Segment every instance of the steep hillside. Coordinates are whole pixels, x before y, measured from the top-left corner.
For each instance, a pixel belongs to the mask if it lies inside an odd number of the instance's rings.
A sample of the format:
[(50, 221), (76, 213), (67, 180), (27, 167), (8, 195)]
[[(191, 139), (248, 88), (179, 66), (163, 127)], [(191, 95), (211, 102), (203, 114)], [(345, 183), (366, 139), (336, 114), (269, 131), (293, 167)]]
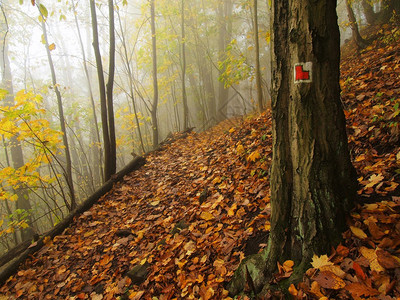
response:
[[(268, 111), (260, 115), (226, 121), (208, 131), (199, 134), (193, 133), (183, 139), (178, 138), (147, 157), (146, 165), (127, 176), (89, 210), (74, 220), (71, 226), (52, 240), (48, 239), (40, 251), (28, 259), (0, 289), (1, 299), (114, 299), (120, 296), (124, 299), (230, 299), (224, 287), (243, 257), (265, 247), (270, 227), (269, 184), (268, 171), (272, 157), (271, 116)], [(387, 27), (385, 36), (363, 52), (346, 58), (342, 66), (343, 101), (347, 118), (351, 154), (359, 175), (359, 203), (349, 219), (349, 230), (344, 233), (344, 243), (325, 256), (316, 257), (303, 282), (288, 289), (301, 300), (307, 295), (308, 299), (395, 299), (400, 296), (400, 199), (399, 195), (400, 171), (399, 133), (400, 111), (400, 46), (396, 39), (399, 32)], [(274, 275), (277, 281), (289, 276), (292, 270), (291, 263), (281, 262), (280, 273)]]

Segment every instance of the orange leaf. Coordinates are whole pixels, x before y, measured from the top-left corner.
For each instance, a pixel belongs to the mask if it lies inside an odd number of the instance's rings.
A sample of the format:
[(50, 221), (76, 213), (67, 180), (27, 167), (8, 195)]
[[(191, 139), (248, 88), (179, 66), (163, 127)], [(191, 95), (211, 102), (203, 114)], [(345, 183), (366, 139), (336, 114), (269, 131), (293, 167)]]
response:
[(351, 226), (350, 225), (350, 229), (355, 236), (361, 239), (363, 239), (367, 238), (367, 236), (363, 230), (357, 227)]
[(247, 157), (247, 161), (255, 162), (257, 159), (261, 157), (260, 153), (256, 150), (254, 151)]
[(283, 268), (285, 272), (289, 272), (293, 270), (294, 262), (292, 260), (288, 260), (284, 262), (282, 268), (283, 266)]
[(100, 261), (101, 262), (99, 262), (101, 266), (104, 266), (108, 264), (114, 257), (113, 255), (110, 256), (106, 254)]
[(337, 254), (338, 254), (343, 257), (347, 257), (349, 254), (349, 248), (346, 247), (340, 244), (339, 244), (336, 250)]
[(288, 289), (288, 290), (291, 295), (296, 297), (298, 295), (298, 291), (294, 285), (295, 284), (291, 284), (289, 288)]
[(205, 211), (201, 213), (200, 218), (207, 221), (214, 219), (214, 216), (210, 213)]
[(347, 285), (346, 285), (345, 289), (349, 291), (352, 294), (353, 298), (358, 298), (364, 295), (365, 296), (367, 297), (379, 295), (380, 294), (377, 290), (367, 286), (361, 283), (351, 283)]
[(207, 300), (212, 299), (212, 298), (214, 295), (214, 289), (211, 287), (206, 286), (203, 284), (200, 288), (200, 296), (201, 296), (203, 300)]
[(139, 291), (137, 292), (133, 292), (129, 295), (129, 299), (134, 300), (140, 300), (145, 291)]
[(356, 273), (357, 277), (358, 277), (363, 280), (366, 280), (366, 275), (359, 264), (355, 262), (353, 262), (353, 268)]

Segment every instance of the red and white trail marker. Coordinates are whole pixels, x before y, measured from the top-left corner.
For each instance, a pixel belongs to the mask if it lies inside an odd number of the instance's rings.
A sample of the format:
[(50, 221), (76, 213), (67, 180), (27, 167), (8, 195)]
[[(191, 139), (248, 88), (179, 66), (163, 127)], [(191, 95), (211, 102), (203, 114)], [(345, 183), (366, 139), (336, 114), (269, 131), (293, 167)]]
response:
[(297, 83), (307, 83), (312, 82), (312, 62), (306, 62), (304, 63), (299, 63), (295, 64), (294, 69), (294, 82)]

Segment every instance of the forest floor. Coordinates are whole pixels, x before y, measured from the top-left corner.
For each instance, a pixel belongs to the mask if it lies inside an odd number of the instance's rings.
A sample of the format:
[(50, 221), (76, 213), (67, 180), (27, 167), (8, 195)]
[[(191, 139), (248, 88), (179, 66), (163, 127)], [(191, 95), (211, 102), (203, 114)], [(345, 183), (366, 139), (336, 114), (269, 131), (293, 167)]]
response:
[[(89, 210), (81, 215), (60, 235), (48, 240), (40, 251), (28, 259), (0, 289), (0, 299), (114, 299), (120, 297), (124, 299), (230, 299), (224, 287), (243, 258), (265, 247), (270, 229), (269, 180), (268, 172), (272, 157), (271, 113), (267, 110), (264, 114), (226, 121), (207, 131), (181, 138), (175, 133), (176, 140), (148, 156), (146, 165), (127, 176)], [(348, 229), (343, 235), (343, 243), (326, 255), (315, 257), (302, 282), (289, 288), (290, 293), (299, 299), (399, 299), (400, 295), (400, 96), (400, 55), (399, 30), (387, 27), (382, 29), (374, 43), (363, 51), (346, 55), (342, 62), (342, 97), (348, 124), (349, 146), (360, 185), (358, 202), (348, 221)], [(274, 280), (278, 281), (290, 276), (293, 267), (291, 261), (281, 262)]]

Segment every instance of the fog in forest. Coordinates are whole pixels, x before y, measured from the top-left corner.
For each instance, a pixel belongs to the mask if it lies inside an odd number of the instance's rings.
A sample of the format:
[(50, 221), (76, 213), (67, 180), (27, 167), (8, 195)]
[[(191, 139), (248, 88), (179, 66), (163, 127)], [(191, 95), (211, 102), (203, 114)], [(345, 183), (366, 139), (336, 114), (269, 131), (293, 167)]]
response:
[[(270, 9), (268, 1), (232, 0), (116, 0), (112, 1), (52, 0), (1, 0), (1, 22), (0, 161), (0, 252), (4, 253), (16, 245), (46, 232), (62, 220), (81, 202), (91, 195), (117, 171), (121, 169), (136, 157), (154, 149), (172, 133), (192, 130), (201, 132), (224, 120), (247, 115), (267, 107), (270, 102)], [(339, 1), (338, 12), (343, 41), (352, 36), (344, 1)], [(360, 28), (365, 22), (361, 5), (356, 1), (352, 6)], [(93, 11), (97, 21), (95, 25)]]

